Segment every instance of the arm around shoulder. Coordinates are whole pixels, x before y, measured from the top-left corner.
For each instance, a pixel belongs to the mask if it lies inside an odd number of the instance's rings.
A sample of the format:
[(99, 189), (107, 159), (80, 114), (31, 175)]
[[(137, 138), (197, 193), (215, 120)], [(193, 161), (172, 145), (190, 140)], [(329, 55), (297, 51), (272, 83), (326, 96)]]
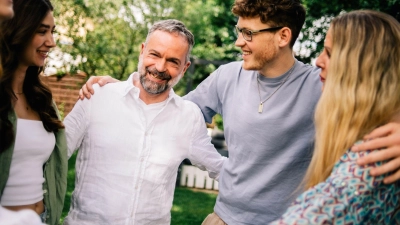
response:
[(222, 168), (224, 161), (228, 159), (220, 155), (211, 142), (211, 138), (208, 134), (206, 124), (199, 110), (196, 106), (195, 115), (196, 113), (195, 120), (193, 126), (193, 132), (192, 132), (190, 148), (189, 153), (189, 159), (192, 163), (195, 166), (202, 170), (207, 170), (211, 178), (218, 180), (220, 172)]
[(400, 188), (399, 184), (386, 186), (383, 182), (383, 177), (373, 177), (369, 175), (370, 167), (359, 166), (355, 163), (359, 155), (356, 153), (346, 153), (336, 165), (331, 174), (326, 181), (320, 183), (301, 194), (280, 219), (271, 224), (310, 224), (339, 223), (348, 224), (348, 223), (359, 224), (365, 223), (374, 224), (383, 224), (384, 218), (392, 217), (395, 212), (396, 203), (394, 202), (399, 200)]
[(108, 75), (105, 76), (91, 76), (87, 81), (82, 87), (79, 92), (79, 99), (82, 100), (85, 98), (90, 99), (93, 94), (94, 96), (94, 90), (93, 85), (95, 84), (99, 84), (100, 88), (108, 83), (113, 83), (118, 82), (120, 81)]
[[(223, 79), (228, 79), (226, 76), (227, 74), (232, 75), (232, 71), (231, 66), (235, 69), (235, 66), (232, 62), (231, 64), (221, 66), (211, 74), (197, 86), (197, 88), (189, 93), (183, 97), (186, 100), (192, 101), (199, 107), (203, 114), (206, 122), (211, 123), (213, 116), (218, 113), (221, 113), (222, 109), (221, 96), (220, 92), (224, 90), (224, 88), (220, 86), (229, 85)], [(227, 72), (229, 69), (230, 73)]]

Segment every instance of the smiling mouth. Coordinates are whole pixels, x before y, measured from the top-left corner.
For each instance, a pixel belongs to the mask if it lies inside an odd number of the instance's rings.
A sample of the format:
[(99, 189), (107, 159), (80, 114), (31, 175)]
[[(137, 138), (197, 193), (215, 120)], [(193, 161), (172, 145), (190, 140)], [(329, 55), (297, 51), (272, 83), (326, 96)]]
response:
[(164, 81), (168, 81), (172, 78), (171, 77), (167, 72), (159, 72), (155, 69), (147, 68), (146, 71), (148, 75), (156, 79)]
[(156, 79), (161, 80), (168, 80), (164, 77), (162, 77), (157, 74), (155, 74), (149, 71), (147, 71), (150, 76)]
[(42, 51), (38, 50), (37, 52), (44, 57), (47, 57), (49, 52), (47, 51)]
[(243, 55), (250, 55), (252, 53), (249, 51), (243, 51)]

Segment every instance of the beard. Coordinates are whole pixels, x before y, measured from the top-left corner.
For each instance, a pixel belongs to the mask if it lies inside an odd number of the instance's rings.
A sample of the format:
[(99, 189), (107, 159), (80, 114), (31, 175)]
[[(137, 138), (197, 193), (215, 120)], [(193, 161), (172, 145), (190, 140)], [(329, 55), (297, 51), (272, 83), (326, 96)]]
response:
[[(143, 66), (141, 60), (139, 60), (138, 67), (138, 71), (140, 75), (140, 82), (143, 88), (147, 93), (155, 95), (160, 94), (171, 89), (172, 87), (176, 85), (182, 76), (180, 73), (177, 77), (173, 78), (172, 78), (168, 72), (160, 72), (154, 67), (149, 67), (143, 68)], [(158, 79), (163, 80), (166, 82), (160, 83), (152, 81), (148, 78), (148, 76), (152, 76)]]
[(246, 61), (244, 61), (242, 65), (244, 69), (249, 70), (259, 71), (266, 67), (266, 65), (271, 65), (275, 60), (276, 62), (279, 53), (278, 49), (271, 40), (267, 40), (269, 41), (265, 43), (268, 47), (269, 48), (259, 49), (258, 49), (252, 52), (252, 57)]

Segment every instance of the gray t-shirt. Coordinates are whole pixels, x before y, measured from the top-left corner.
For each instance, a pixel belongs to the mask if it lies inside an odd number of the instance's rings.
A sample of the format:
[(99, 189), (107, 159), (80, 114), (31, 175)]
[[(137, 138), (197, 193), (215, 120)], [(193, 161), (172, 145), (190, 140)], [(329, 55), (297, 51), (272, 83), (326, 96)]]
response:
[[(262, 113), (257, 112), (260, 102), (257, 84), (257, 71), (244, 70), (241, 66), (243, 62), (234, 62), (221, 66), (215, 71), (194, 90), (184, 97), (194, 102), (201, 108), (207, 122), (211, 122), (211, 118), (217, 113), (222, 114), (224, 125), (224, 131), (229, 153), (229, 158), (225, 163), (220, 174), (219, 187), (219, 193), (214, 211), (228, 224), (266, 224), (279, 218), (285, 211), (298, 194), (296, 193), (311, 159), (313, 149), (314, 131), (313, 117), (316, 104), (321, 94), (321, 83), (318, 76), (319, 72), (317, 68), (296, 61), (292, 74), (277, 92), (268, 100), (264, 104)], [(259, 77), (262, 102), (272, 93), (289, 74), (289, 71), (276, 78)]]

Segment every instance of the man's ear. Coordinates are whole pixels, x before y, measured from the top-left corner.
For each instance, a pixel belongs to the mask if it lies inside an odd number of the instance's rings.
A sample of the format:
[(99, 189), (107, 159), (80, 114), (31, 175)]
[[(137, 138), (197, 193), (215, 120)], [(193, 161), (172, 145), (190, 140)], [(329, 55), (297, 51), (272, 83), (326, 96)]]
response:
[(144, 51), (145, 45), (145, 43), (143, 43), (142, 42), (141, 47), (140, 55), (142, 55)]
[(291, 44), (290, 43), (292, 38), (292, 33), (289, 27), (284, 27), (280, 30), (279, 31), (279, 47), (284, 47)]
[[(187, 70), (191, 64), (191, 63), (189, 60), (185, 65), (184, 70), (183, 68), (183, 73), (182, 74), (184, 75)], [(183, 77), (184, 76), (182, 76), (182, 77)]]

